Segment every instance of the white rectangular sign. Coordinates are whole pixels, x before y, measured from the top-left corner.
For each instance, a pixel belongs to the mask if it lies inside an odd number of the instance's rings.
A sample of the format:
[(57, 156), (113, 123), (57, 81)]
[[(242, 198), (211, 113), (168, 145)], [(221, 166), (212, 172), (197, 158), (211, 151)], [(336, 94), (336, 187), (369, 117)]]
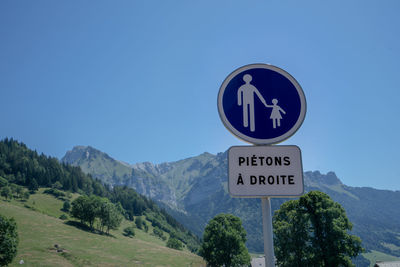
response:
[(228, 154), (228, 161), (229, 193), (234, 197), (267, 197), (271, 196), (278, 197), (299, 196), (303, 194), (304, 190), (302, 162), (300, 148), (296, 146), (234, 146), (229, 149)]

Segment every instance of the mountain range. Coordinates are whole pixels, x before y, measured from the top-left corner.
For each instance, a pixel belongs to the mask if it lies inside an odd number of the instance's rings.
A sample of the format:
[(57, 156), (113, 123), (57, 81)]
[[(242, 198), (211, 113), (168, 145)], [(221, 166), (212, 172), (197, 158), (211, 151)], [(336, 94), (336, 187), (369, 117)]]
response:
[[(209, 220), (219, 213), (230, 213), (240, 217), (247, 232), (247, 246), (251, 252), (263, 252), (261, 206), (261, 199), (232, 198), (227, 191), (227, 152), (215, 154), (206, 153), (174, 162), (155, 164), (149, 162), (130, 164), (112, 158), (105, 153), (89, 146), (76, 146), (62, 158), (62, 162), (81, 167), (83, 171), (112, 186), (119, 185), (126, 185), (133, 188), (139, 193), (156, 201), (179, 221), (196, 234), (200, 236)], [(382, 190), (366, 187), (351, 187), (343, 184), (333, 171), (322, 175), (319, 171), (306, 171), (304, 175), (305, 191), (318, 190), (326, 193), (335, 201), (340, 203), (345, 209), (348, 217), (353, 224), (352, 233), (361, 237), (364, 247), (367, 251), (374, 250), (400, 257), (400, 191)], [(280, 204), (289, 199), (276, 198), (271, 201), (273, 210), (279, 209)]]

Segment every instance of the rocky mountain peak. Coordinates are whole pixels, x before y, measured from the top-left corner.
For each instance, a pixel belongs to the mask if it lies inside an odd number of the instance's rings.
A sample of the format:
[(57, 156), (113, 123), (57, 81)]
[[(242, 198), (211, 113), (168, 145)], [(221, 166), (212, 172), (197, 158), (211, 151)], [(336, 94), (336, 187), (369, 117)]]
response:
[(304, 178), (305, 184), (309, 186), (313, 184), (325, 185), (329, 186), (330, 185), (343, 185), (341, 181), (334, 172), (331, 171), (326, 174), (321, 174), (320, 171), (308, 171), (304, 173)]
[(61, 160), (62, 162), (70, 164), (74, 164), (73, 163), (78, 161), (83, 158), (88, 158), (90, 154), (90, 153), (88, 150), (88, 146), (74, 146), (72, 150), (68, 150), (64, 156)]
[(72, 150), (68, 150), (65, 155), (61, 160), (62, 162), (74, 165), (76, 165), (78, 161), (92, 159), (100, 156), (101, 157), (105, 157), (111, 159), (113, 159), (105, 153), (90, 146), (74, 146)]

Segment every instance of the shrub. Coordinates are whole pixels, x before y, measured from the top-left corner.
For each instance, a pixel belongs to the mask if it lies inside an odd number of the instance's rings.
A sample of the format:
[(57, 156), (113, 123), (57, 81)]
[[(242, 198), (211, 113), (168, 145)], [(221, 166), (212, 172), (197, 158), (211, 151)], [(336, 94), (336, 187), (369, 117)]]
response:
[(69, 217), (64, 214), (63, 214), (58, 218), (62, 220), (67, 220), (68, 218)]
[(143, 225), (144, 221), (143, 222), (142, 216), (141, 218), (140, 216), (136, 218), (135, 223), (135, 224), (137, 228), (142, 230), (143, 229)]
[(69, 201), (67, 200), (68, 201), (64, 201), (62, 210), (66, 212), (69, 212), (70, 210), (71, 205)]
[(167, 247), (178, 250), (182, 250), (183, 249), (183, 245), (182, 242), (177, 239), (172, 237), (171, 239), (171, 236), (168, 240), (167, 245), (166, 243)]
[(67, 196), (66, 195), (65, 193), (57, 189), (53, 188), (49, 189), (47, 189), (43, 192), (46, 194), (49, 194), (54, 196), (58, 198), (63, 197)]
[(153, 231), (154, 235), (162, 239), (162, 240), (166, 240), (166, 237), (165, 237), (163, 232), (160, 228), (156, 227), (154, 229), (153, 227)]
[(133, 226), (130, 226), (126, 227), (123, 231), (123, 235), (128, 236), (126, 237), (131, 237), (135, 236), (134, 228)]
[(10, 188), (11, 187), (6, 186), (2, 188), (0, 192), (1, 196), (5, 197), (6, 200), (11, 199), (12, 199), (12, 192)]
[(29, 199), (30, 195), (29, 191), (24, 191), (24, 193), (22, 194), (22, 198), (25, 202), (26, 201)]
[(3, 187), (8, 185), (8, 180), (7, 180), (1, 176), (0, 177), (0, 187)]
[(62, 184), (58, 181), (56, 182), (52, 185), (52, 188), (57, 189), (62, 189), (63, 185), (62, 187)]

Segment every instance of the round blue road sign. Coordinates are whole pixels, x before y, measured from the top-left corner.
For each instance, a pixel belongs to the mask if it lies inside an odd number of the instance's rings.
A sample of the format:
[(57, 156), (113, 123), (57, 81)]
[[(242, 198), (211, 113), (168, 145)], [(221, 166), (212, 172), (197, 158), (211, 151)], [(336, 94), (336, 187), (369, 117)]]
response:
[(289, 74), (285, 71), (275, 66), (264, 64), (250, 64), (242, 67), (234, 71), (226, 78), (221, 86), (218, 96), (218, 109), (221, 119), (228, 130), (238, 137), (245, 141), (255, 144), (273, 144), (278, 143), (292, 136), (298, 129), (304, 120), (306, 111), (306, 102), (304, 93), (297, 81)]

